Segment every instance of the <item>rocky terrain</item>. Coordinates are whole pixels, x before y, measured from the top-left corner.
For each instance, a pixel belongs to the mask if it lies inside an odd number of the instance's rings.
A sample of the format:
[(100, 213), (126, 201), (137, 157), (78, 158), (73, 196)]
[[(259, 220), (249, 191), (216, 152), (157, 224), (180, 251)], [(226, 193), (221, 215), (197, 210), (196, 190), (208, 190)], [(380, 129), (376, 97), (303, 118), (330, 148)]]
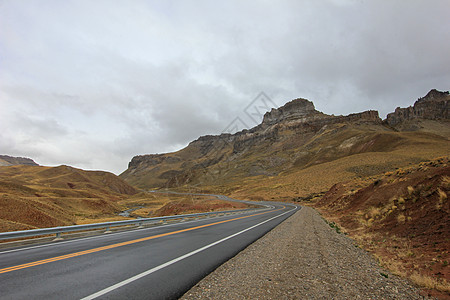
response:
[(385, 122), (389, 125), (395, 127), (406, 121), (419, 119), (432, 120), (448, 120), (450, 117), (450, 95), (448, 91), (444, 92), (433, 89), (425, 96), (417, 100), (414, 105), (407, 108), (396, 108), (395, 112), (388, 114)]
[[(181, 188), (186, 185), (193, 186), (199, 185), (216, 190), (222, 186), (238, 185), (244, 180), (258, 180), (305, 169), (314, 166), (361, 154), (386, 153), (396, 152), (389, 163), (384, 157), (372, 164), (385, 165), (383, 172), (411, 162), (415, 163), (427, 158), (441, 156), (448, 153), (448, 139), (450, 135), (448, 112), (448, 93), (432, 90), (412, 107), (405, 109), (398, 109), (383, 122), (376, 111), (369, 111), (342, 116), (327, 115), (316, 110), (312, 102), (305, 99), (296, 99), (279, 108), (266, 113), (261, 124), (251, 129), (232, 134), (223, 134), (215, 136), (204, 136), (192, 142), (185, 148), (174, 153), (142, 155), (132, 159), (127, 170), (120, 175), (124, 179), (131, 184), (143, 188), (156, 188), (160, 187)], [(409, 145), (422, 144), (422, 150), (414, 153), (408, 153)], [(325, 191), (333, 184), (324, 186), (318, 192)]]
[(33, 159), (28, 158), (18, 157), (14, 157), (6, 155), (0, 155), (0, 166), (4, 166), (21, 165), (26, 165), (37, 166), (39, 165), (32, 160)]

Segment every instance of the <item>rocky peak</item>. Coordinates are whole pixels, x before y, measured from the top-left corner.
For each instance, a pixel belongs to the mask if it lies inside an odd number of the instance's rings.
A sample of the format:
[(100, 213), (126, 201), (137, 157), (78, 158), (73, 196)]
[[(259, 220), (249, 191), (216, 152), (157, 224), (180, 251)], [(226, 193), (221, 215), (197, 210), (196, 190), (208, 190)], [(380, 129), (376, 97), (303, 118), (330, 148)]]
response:
[(449, 91), (442, 92), (435, 89), (432, 89), (427, 95), (417, 100), (414, 105), (406, 108), (397, 107), (395, 112), (388, 114), (385, 122), (391, 126), (395, 126), (407, 120), (417, 119), (442, 120), (449, 120), (449, 108), (450, 96)]
[(442, 92), (435, 89), (430, 90), (425, 97), (417, 99), (419, 100), (417, 101), (444, 101), (449, 99), (449, 91)]
[(262, 124), (265, 125), (271, 125), (277, 123), (281, 121), (292, 120), (300, 119), (306, 121), (309, 116), (316, 115), (325, 115), (315, 109), (313, 102), (302, 98), (298, 98), (287, 103), (283, 106), (277, 109), (273, 108), (270, 112), (267, 112), (264, 116)]

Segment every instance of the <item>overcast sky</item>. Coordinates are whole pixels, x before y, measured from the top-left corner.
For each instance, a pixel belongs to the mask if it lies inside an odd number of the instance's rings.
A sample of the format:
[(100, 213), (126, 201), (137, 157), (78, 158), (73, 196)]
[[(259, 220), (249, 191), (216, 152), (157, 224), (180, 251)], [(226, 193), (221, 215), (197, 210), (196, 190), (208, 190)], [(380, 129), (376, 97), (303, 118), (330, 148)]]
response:
[(134, 155), (175, 151), (202, 135), (220, 133), (237, 117), (250, 127), (256, 125), (245, 113), (245, 108), (263, 91), (277, 107), (299, 96), (313, 101), (317, 109), (329, 114), (346, 114), (371, 109), (378, 109), (382, 118), (398, 106), (408, 106), (434, 88), (445, 90), (450, 89), (450, 4), (449, 0), (435, 1), (373, 0), (211, 1), (191, 0), (176, 1), (50, 0), (0, 0), (0, 154), (29, 157), (42, 165), (71, 165), (79, 168), (105, 170), (120, 174)]

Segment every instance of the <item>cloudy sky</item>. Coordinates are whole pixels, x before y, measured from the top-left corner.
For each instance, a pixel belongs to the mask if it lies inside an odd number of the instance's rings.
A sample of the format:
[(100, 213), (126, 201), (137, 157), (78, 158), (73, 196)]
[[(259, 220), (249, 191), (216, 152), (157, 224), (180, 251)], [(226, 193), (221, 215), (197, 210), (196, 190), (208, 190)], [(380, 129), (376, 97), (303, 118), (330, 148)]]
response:
[(125, 170), (133, 155), (176, 151), (201, 135), (220, 133), (237, 117), (250, 127), (255, 125), (245, 114), (246, 107), (263, 91), (277, 107), (292, 99), (302, 97), (313, 101), (317, 109), (330, 114), (346, 114), (371, 109), (378, 109), (382, 118), (398, 106), (408, 106), (433, 88), (447, 91), (450, 87), (450, 1), (358, 0), (205, 1), (199, 0), (160, 1), (90, 0), (0, 0), (0, 154), (30, 157), (43, 166), (65, 164), (86, 169), (108, 170), (118, 174)]

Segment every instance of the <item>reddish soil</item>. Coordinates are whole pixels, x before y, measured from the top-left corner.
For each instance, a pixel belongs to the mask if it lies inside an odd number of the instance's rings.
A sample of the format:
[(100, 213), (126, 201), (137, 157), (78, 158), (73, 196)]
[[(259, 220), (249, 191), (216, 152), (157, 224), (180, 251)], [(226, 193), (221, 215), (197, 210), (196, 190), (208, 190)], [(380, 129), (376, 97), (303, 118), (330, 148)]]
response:
[[(402, 169), (379, 176), (374, 176), (367, 179), (361, 179), (335, 185), (319, 201), (314, 204), (326, 217), (337, 222), (349, 234), (380, 259), (381, 262), (394, 268), (397, 273), (411, 277), (418, 274), (424, 278), (431, 278), (438, 282), (442, 283), (440, 292), (433, 291), (429, 293), (444, 299), (450, 296), (449, 290), (450, 274), (449, 257), (450, 245), (450, 203), (448, 197), (450, 189), (450, 166), (448, 166), (448, 158), (442, 158), (437, 160), (425, 163), (406, 169)], [(416, 283), (421, 284), (419, 279), (415, 279)]]

